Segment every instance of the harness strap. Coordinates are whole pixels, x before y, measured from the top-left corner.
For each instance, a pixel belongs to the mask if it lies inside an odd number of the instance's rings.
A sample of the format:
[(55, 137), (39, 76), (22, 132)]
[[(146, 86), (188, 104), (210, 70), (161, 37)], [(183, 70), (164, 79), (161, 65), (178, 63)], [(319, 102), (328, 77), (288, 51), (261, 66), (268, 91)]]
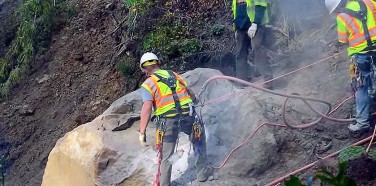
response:
[(168, 71), (170, 77), (166, 78), (161, 76), (161, 75), (154, 73), (154, 75), (158, 77), (160, 82), (164, 83), (165, 84), (169, 87), (172, 92), (173, 100), (174, 98), (175, 108), (177, 109), (179, 117), (179, 121), (182, 118), (183, 114), (182, 108), (180, 104), (179, 98), (176, 92), (176, 81), (178, 80), (178, 82), (183, 85), (184, 85), (183, 83), (179, 81), (174, 73), (170, 70), (167, 70), (167, 73)]
[(376, 49), (376, 46), (374, 46), (372, 41), (371, 38), (368, 26), (367, 25), (367, 7), (365, 3), (361, 0), (359, 1), (358, 1), (360, 8), (360, 10), (359, 11), (355, 11), (348, 9), (347, 8), (343, 10), (343, 13), (347, 14), (361, 21), (364, 30), (364, 34), (367, 42), (367, 46), (366, 50), (372, 50)]

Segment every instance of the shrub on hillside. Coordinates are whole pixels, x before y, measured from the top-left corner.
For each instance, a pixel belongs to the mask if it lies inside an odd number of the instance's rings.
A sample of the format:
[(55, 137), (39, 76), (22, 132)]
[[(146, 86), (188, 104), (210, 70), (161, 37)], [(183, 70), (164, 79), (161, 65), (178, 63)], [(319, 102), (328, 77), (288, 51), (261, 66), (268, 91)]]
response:
[(18, 82), (22, 75), (27, 74), (36, 54), (44, 52), (48, 46), (51, 35), (51, 31), (54, 25), (54, 18), (59, 15), (64, 11), (68, 9), (67, 7), (66, 0), (47, 1), (41, 0), (26, 0), (21, 4), (16, 13), (20, 23), (16, 33), (16, 37), (12, 43), (8, 51), (3, 58), (0, 59), (0, 98), (7, 96), (11, 87)]

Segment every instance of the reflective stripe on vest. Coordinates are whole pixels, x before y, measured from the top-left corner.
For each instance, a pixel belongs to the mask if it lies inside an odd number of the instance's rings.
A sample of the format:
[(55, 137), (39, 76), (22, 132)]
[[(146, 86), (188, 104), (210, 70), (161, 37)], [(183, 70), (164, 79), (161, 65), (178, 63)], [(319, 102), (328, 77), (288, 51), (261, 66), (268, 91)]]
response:
[(338, 31), (338, 39), (340, 42), (347, 43), (348, 41), (348, 39), (347, 32), (344, 32)]
[[(161, 115), (170, 110), (175, 108), (175, 104), (172, 93), (171, 89), (165, 84), (164, 83), (159, 81), (159, 78), (154, 75), (153, 75), (147, 79), (141, 86), (145, 88), (147, 90), (152, 94), (154, 100), (153, 102), (155, 110), (155, 115)], [(175, 73), (175, 74), (177, 78), (176, 84), (177, 82), (176, 93), (180, 101), (180, 105), (185, 105), (192, 102), (192, 101), (185, 87), (186, 86), (186, 82), (179, 76)], [(163, 77), (169, 77), (168, 72), (164, 70), (157, 70), (159, 71), (154, 72)], [(181, 85), (180, 81), (185, 85)]]
[[(338, 15), (342, 21), (344, 21), (345, 24), (348, 28), (350, 32), (350, 37), (348, 38), (349, 46), (351, 47), (355, 47), (359, 45), (367, 43), (366, 42), (366, 38), (363, 31), (363, 26), (359, 25), (355, 19), (347, 14), (342, 13)], [(375, 35), (376, 37), (376, 28), (374, 25), (373, 27), (369, 29), (370, 36), (372, 39)], [(341, 33), (339, 32), (338, 32), (339, 37), (341, 37)]]
[[(348, 32), (344, 32), (343, 30), (338, 30), (338, 40), (342, 42), (349, 42), (349, 55), (356, 53), (358, 53), (367, 48), (367, 39), (364, 32), (364, 27), (361, 21), (345, 13), (338, 14), (338, 19), (346, 25)], [(375, 3), (370, 0), (363, 0), (363, 1), (367, 7), (367, 25), (369, 33), (371, 40), (376, 40), (376, 30), (375, 19), (376, 8)], [(356, 2), (349, 2), (346, 6), (347, 9), (355, 11), (359, 11), (358, 6), (360, 5)]]
[(370, 0), (363, 0), (363, 1), (366, 5), (371, 11), (373, 16), (374, 21), (375, 20), (376, 10), (376, 8), (375, 3), (374, 3)]

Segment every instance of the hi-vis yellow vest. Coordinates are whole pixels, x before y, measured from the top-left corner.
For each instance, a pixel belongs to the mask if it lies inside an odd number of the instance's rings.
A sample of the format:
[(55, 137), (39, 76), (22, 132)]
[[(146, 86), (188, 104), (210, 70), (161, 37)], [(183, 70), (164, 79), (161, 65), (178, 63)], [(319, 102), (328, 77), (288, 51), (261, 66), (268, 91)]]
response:
[[(368, 52), (363, 50), (368, 46), (367, 44), (367, 40), (364, 33), (364, 29), (361, 21), (345, 13), (341, 13), (337, 15), (337, 23), (338, 41), (342, 43), (349, 43), (348, 52), (349, 56), (359, 53), (365, 53)], [(374, 41), (376, 40), (376, 26), (375, 21), (376, 7), (376, 3), (372, 0), (363, 0), (367, 7), (367, 25), (370, 35), (371, 40)], [(355, 1), (349, 1), (346, 6), (346, 8), (355, 11), (359, 11), (360, 7), (359, 3)]]
[[(264, 17), (261, 23), (261, 25), (264, 25), (269, 23), (270, 11), (268, 5), (268, 0), (245, 0), (247, 7), (247, 14), (251, 22), (253, 23), (255, 18), (255, 6), (257, 5), (266, 7), (266, 9)], [(236, 17), (236, 10), (237, 0), (233, 0), (232, 6), (233, 16), (234, 20)]]
[[(176, 109), (171, 89), (165, 83), (161, 82), (157, 76), (151, 75), (141, 86), (150, 92), (153, 97), (153, 103), (155, 111), (154, 114), (158, 116), (163, 114), (173, 109)], [(174, 73), (177, 79), (176, 82), (176, 94), (178, 95), (179, 101), (181, 106), (188, 104), (192, 102), (191, 98), (188, 93), (186, 88), (187, 84), (185, 80), (178, 75), (179, 74)], [(167, 70), (157, 70), (155, 73), (165, 78), (171, 77), (170, 76)]]

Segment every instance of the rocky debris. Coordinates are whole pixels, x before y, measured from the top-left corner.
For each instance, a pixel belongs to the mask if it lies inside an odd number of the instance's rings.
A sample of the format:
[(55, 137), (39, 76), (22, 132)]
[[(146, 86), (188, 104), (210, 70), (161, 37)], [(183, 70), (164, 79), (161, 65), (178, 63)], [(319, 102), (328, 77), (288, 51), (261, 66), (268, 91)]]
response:
[(19, 114), (22, 116), (29, 116), (33, 115), (35, 110), (33, 109), (28, 105), (24, 105), (19, 107), (18, 108)]
[(317, 152), (318, 154), (322, 154), (326, 152), (331, 149), (332, 145), (332, 143), (330, 142), (326, 144), (327, 143), (322, 142), (319, 146), (318, 144), (319, 148), (318, 147)]
[(93, 118), (87, 115), (83, 114), (84, 115), (80, 115), (75, 118), (75, 122), (79, 125), (90, 122)]
[(44, 74), (42, 78), (36, 78), (36, 81), (40, 84), (44, 82), (49, 80), (50, 78), (50, 76), (46, 74)]
[(73, 57), (75, 59), (73, 60), (79, 61), (83, 61), (84, 57), (83, 53), (79, 52), (80, 53), (75, 53)]

